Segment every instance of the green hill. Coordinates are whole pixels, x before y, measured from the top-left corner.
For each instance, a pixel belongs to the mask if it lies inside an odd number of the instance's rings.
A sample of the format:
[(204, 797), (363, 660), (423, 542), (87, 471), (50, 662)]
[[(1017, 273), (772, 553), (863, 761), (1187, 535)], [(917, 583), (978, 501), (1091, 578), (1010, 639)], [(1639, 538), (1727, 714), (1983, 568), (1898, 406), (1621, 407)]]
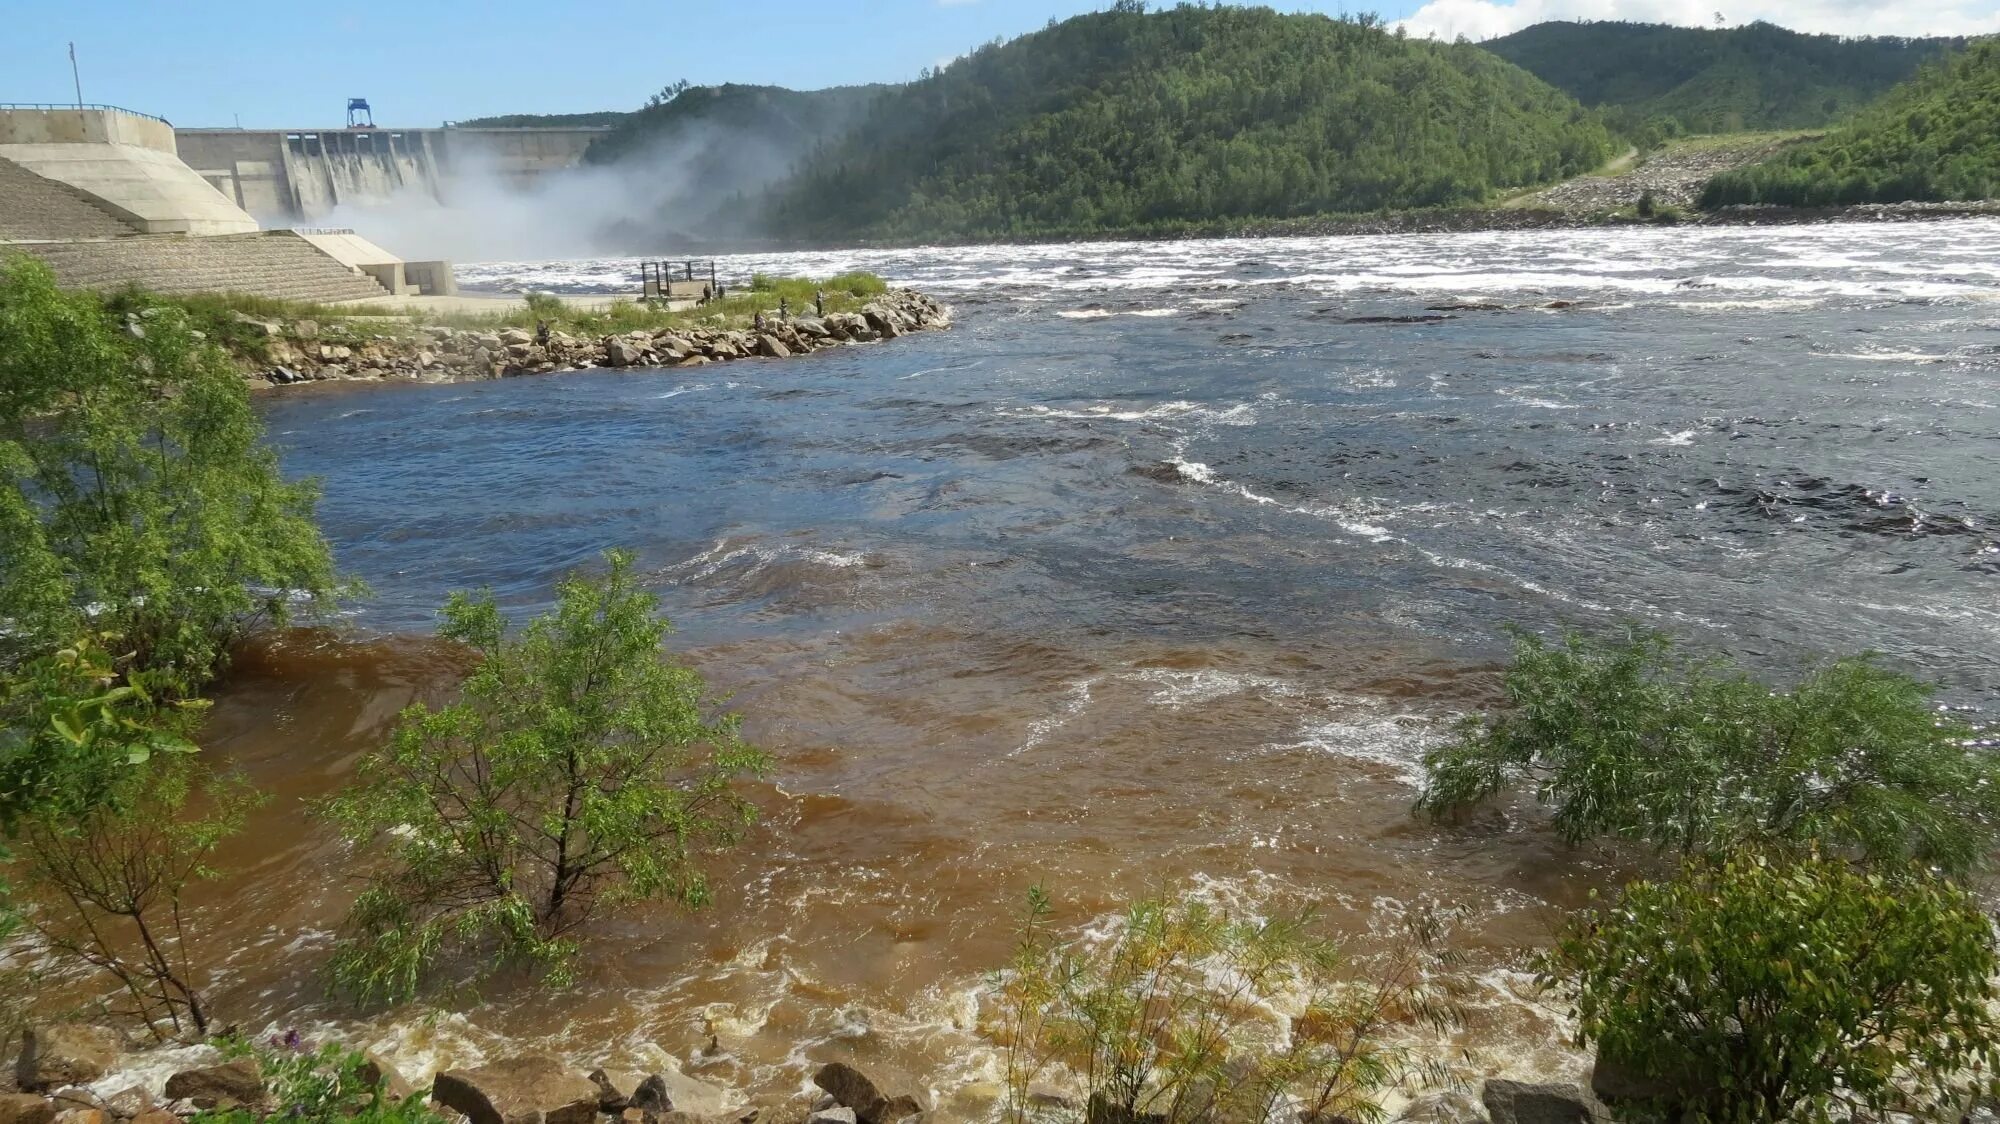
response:
[(1135, 0), (1121, 0), (1112, 10), (1073, 18), (1004, 44), (990, 44), (915, 83), (882, 93), (852, 132), (817, 152), (767, 199), (763, 217), (768, 232), (793, 239), (934, 238), (1068, 234), (1158, 228), (1205, 222), (1477, 203), (1499, 191), (1546, 182), (1596, 166), (1611, 147), (1604, 127), (1575, 101), (1476, 46), (1413, 40), (1385, 31), (1373, 17), (1340, 20), (1253, 8), (1184, 6), (1149, 14)]
[(1707, 187), (1700, 205), (1763, 204), (1810, 207), (1877, 202), (1985, 200), (2000, 197), (2000, 42), (1986, 39), (1932, 66), (1820, 141), (1796, 148), (1767, 163), (1717, 176)]
[(1618, 22), (1549, 22), (1481, 44), (1590, 106), (1608, 109), (1609, 119), (1626, 132), (1637, 132), (1651, 121), (1657, 131), (1702, 133), (1815, 128), (1830, 124), (1870, 103), (1963, 40), (1835, 37), (1800, 33), (1762, 22), (1735, 29), (1704, 29)]

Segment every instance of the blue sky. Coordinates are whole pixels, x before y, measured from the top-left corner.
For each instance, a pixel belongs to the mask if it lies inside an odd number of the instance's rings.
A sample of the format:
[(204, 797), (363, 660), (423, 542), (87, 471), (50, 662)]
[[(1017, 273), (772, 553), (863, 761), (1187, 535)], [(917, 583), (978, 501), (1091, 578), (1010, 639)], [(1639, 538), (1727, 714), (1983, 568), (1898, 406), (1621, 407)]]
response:
[[(188, 126), (304, 127), (337, 124), (349, 95), (369, 97), (380, 124), (417, 126), (484, 114), (632, 108), (671, 81), (773, 83), (799, 88), (906, 79), (989, 39), (1019, 35), (1056, 18), (1107, 6), (1110, 0), (606, 0), (565, 4), (557, 0), (410, 0), (401, 4), (323, 0), (0, 0), (0, 101), (66, 101), (74, 98), (65, 44), (77, 42), (85, 99), (151, 112)], [(1914, 34), (2000, 31), (2000, 0), (1696, 0), (1386, 0), (1382, 3), (1278, 0), (1285, 10), (1376, 10), (1422, 33), (1484, 37), (1548, 18), (1620, 18), (1710, 24), (1720, 6), (1728, 24), (1761, 18), (1817, 32)]]

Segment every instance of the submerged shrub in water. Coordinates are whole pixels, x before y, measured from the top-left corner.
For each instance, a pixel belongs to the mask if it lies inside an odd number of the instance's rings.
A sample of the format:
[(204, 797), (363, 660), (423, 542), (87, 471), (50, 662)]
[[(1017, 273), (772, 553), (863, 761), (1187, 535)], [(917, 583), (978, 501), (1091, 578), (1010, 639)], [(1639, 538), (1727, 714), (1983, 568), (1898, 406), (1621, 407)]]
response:
[(317, 492), (310, 484), (285, 482), (268, 448), (242, 379), (219, 351), (197, 336), (180, 310), (162, 306), (120, 328), (95, 294), (59, 292), (46, 266), (25, 260), (0, 263), (0, 554), (0, 663), (52, 651), (89, 632), (116, 632), (133, 657), (127, 664), (172, 673), (189, 692), (206, 682), (240, 631), (256, 620), (283, 622), (298, 601), (324, 607), (336, 589), (330, 552), (313, 521)]
[(31, 907), (24, 913), (50, 950), (110, 977), (117, 986), (109, 1008), (132, 1017), (161, 1040), (173, 1033), (208, 1034), (212, 1019), (203, 996), (204, 973), (183, 906), (186, 891), (197, 882), (216, 876), (210, 864), (220, 844), (236, 833), (259, 798), (245, 783), (209, 774), (188, 756), (175, 756), (142, 773), (128, 773), (109, 797), (82, 811), (53, 805), (24, 818), (18, 829), (23, 895)]
[(1859, 657), (1816, 668), (1790, 691), (1772, 690), (1724, 662), (1682, 659), (1659, 635), (1599, 646), (1571, 635), (1556, 645), (1523, 637), (1505, 681), (1506, 708), (1468, 721), (1456, 740), (1425, 755), (1427, 778), (1417, 808), (1438, 816), (1460, 811), (1515, 784), (1533, 784), (1537, 798), (1554, 807), (1554, 826), (1571, 843), (1609, 834), (1686, 852), (1750, 839), (1781, 847), (1821, 846), (1892, 864), (1913, 860), (1959, 874), (1980, 865), (1995, 845), (1996, 817), (2000, 817), (2000, 759), (1968, 744), (1976, 731), (1937, 712), (1929, 686)]
[(389, 1088), (389, 1076), (364, 1054), (331, 1042), (312, 1049), (294, 1030), (263, 1045), (252, 1045), (236, 1039), (224, 1039), (219, 1043), (226, 1056), (253, 1058), (264, 1080), (277, 1113), (269, 1114), (250, 1106), (204, 1112), (193, 1118), (203, 1124), (254, 1124), (273, 1119), (309, 1124), (445, 1124), (446, 1118), (430, 1106), (428, 1096), (421, 1092), (399, 1097)]
[(553, 985), (568, 982), (574, 970), (577, 930), (605, 907), (663, 898), (692, 907), (705, 903), (709, 891), (695, 858), (701, 848), (735, 840), (752, 810), (730, 787), (736, 778), (763, 772), (768, 757), (741, 741), (735, 717), (705, 718), (710, 702), (699, 674), (660, 658), (667, 624), (656, 615), (657, 600), (638, 586), (628, 554), (612, 553), (609, 576), (595, 582), (572, 576), (560, 585), (558, 607), (513, 637), (491, 596), (453, 595), (441, 634), (474, 650), (481, 662), (464, 683), (461, 701), (436, 709), (418, 703), (405, 711), (387, 747), (363, 763), (356, 783), (329, 805), (333, 816), (354, 843), (386, 851), (386, 863), (358, 899), (332, 964), (337, 984), (363, 1000), (407, 998), (448, 954), (462, 952), (536, 969)]
[(1743, 1124), (1910, 1115), (1918, 1119), (1958, 1118), (1973, 1093), (1991, 1088), (2000, 1059), (2000, 1025), (1995, 1022), (2000, 966), (1992, 926), (1971, 895), (1947, 883), (1922, 877), (1893, 878), (1815, 856), (1775, 860), (1748, 853), (1694, 858), (1672, 881), (1633, 883), (1613, 906), (1581, 915), (1549, 955), (1545, 969), (1550, 981), (1573, 990), (1581, 1040), (1621, 1067), (1664, 1080), (1677, 1092), (1652, 1104), (1665, 1118)]
[[(1412, 918), (1408, 940), (1382, 962), (1351, 969), (1335, 944), (1313, 935), (1309, 917), (1243, 921), (1191, 897), (1134, 904), (1109, 939), (1063, 941), (1052, 932), (1047, 896), (1037, 890), (1012, 963), (999, 980), (996, 1017), (987, 1030), (1006, 1049), (1006, 1114), (1011, 1121), (1080, 1119), (1092, 1124), (1201, 1124), (1277, 1120), (1282, 1109), (1304, 1121), (1377, 1121), (1384, 1117), (1380, 1093), (1409, 1080), (1443, 1078), (1444, 1070), (1400, 1044), (1410, 1028), (1444, 1031), (1459, 1022), (1452, 956), (1442, 949), (1440, 926), (1426, 913)], [(1065, 1077), (1082, 1086), (1081, 1108), (1069, 1108), (1030, 1092), (1042, 1080)]]

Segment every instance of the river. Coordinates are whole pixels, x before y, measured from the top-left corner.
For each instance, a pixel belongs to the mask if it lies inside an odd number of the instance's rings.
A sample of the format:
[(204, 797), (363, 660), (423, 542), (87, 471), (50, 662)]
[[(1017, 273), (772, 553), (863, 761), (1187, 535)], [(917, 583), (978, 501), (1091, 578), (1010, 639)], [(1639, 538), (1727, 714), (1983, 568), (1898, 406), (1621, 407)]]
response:
[[(247, 1020), (350, 1018), (322, 1001), (317, 971), (351, 887), (341, 846), (299, 804), (336, 786), (412, 698), (437, 696), (455, 665), (425, 637), (448, 591), (486, 585), (520, 615), (547, 606), (557, 575), (629, 546), (678, 629), (672, 648), (722, 689), (778, 763), (746, 845), (713, 861), (716, 904), (698, 917), (644, 910), (595, 925), (580, 987), (554, 995), (503, 985), (441, 1017), (393, 1010), (360, 1027), (414, 1069), (537, 1046), (589, 1063), (721, 1051), (708, 1073), (746, 1088), (796, 1087), (810, 1059), (850, 1055), (949, 1092), (992, 1072), (973, 1025), (979, 985), (1002, 961), (1030, 885), (1048, 885), (1067, 925), (1092, 923), (1135, 894), (1188, 888), (1259, 911), (1314, 901), (1363, 956), (1401, 907), (1423, 899), (1452, 907), (1481, 989), (1468, 1036), (1478, 1070), (1573, 1072), (1554, 1012), (1526, 997), (1521, 959), (1586, 892), (1633, 868), (1616, 854), (1563, 848), (1521, 802), (1442, 828), (1409, 816), (1420, 754), (1493, 696), (1510, 629), (1658, 627), (1783, 679), (1825, 654), (1867, 650), (1944, 684), (1950, 702), (1983, 707), (2000, 684), (2000, 222), (1977, 222), (1585, 231), (848, 252), (724, 260), (724, 275), (871, 269), (954, 304), (956, 329), (805, 357), (675, 371), (591, 372), (471, 384), (327, 386), (267, 395), (262, 408), (287, 471), (324, 480), (323, 521), (344, 569), (370, 584), (340, 640), (300, 633), (245, 657), (219, 705), (208, 741), (277, 796), (226, 859), (247, 867), (201, 903), (225, 971), (215, 1005)], [(467, 283), (605, 292), (630, 286), (634, 263), (579, 261), (461, 267)]]

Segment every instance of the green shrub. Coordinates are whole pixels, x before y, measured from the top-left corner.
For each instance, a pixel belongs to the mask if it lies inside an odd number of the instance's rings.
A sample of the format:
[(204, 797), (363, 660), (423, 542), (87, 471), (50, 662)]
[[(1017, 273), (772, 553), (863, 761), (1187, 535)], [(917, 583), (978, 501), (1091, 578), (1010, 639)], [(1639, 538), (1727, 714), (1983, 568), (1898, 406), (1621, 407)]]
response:
[(2000, 965), (1991, 924), (1971, 894), (1926, 877), (1890, 878), (1818, 856), (1779, 861), (1745, 853), (1693, 859), (1671, 882), (1634, 882), (1614, 905), (1582, 915), (1548, 957), (1547, 977), (1572, 991), (1581, 1041), (1597, 1046), (1599, 1057), (1665, 1082), (1674, 1090), (1649, 1105), (1668, 1118), (1729, 1124), (1881, 1118), (1890, 1112), (1956, 1120), (1971, 1093), (1991, 1086), (2000, 1055), (2000, 1027), (1993, 1016)]
[(886, 292), (888, 288), (887, 282), (875, 274), (863, 272), (849, 272), (832, 277), (825, 281), (822, 286), (828, 292), (844, 292), (859, 298), (866, 298), (876, 296)]
[(257, 622), (283, 623), (298, 606), (327, 609), (336, 591), (330, 551), (314, 523), (315, 487), (283, 480), (241, 379), (220, 351), (196, 338), (186, 313), (164, 306), (132, 321), (137, 336), (120, 329), (94, 294), (60, 292), (45, 265), (21, 259), (0, 266), (0, 495), (0, 663), (52, 652), (91, 632), (122, 637), (121, 667), (159, 670), (184, 694), (200, 688), (222, 662), (232, 639)]
[(156, 676), (143, 670), (120, 675), (107, 645), (115, 644), (116, 637), (86, 637), (67, 647), (0, 670), (0, 834), (12, 835), (24, 817), (41, 813), (74, 818), (110, 800), (133, 766), (145, 765), (156, 753), (193, 754), (197, 749), (189, 739), (193, 717), (206, 707), (203, 700), (162, 701), (148, 688)]
[[(387, 1090), (387, 1078), (363, 1054), (331, 1042), (311, 1050), (294, 1031), (257, 1048), (234, 1038), (221, 1043), (226, 1056), (255, 1058), (277, 1110), (271, 1119), (323, 1124), (352, 1121), (358, 1124), (445, 1124), (445, 1118), (429, 1107), (426, 1094), (420, 1092), (398, 1099)], [(261, 1113), (240, 1109), (203, 1112), (191, 1119), (204, 1124), (253, 1124), (266, 1119)]]
[(528, 314), (539, 320), (555, 320), (564, 317), (569, 311), (569, 306), (558, 297), (552, 294), (536, 292), (527, 294), (525, 301)]
[(1555, 645), (1523, 637), (1505, 679), (1506, 708), (1466, 722), (1455, 740), (1427, 754), (1419, 810), (1440, 816), (1460, 811), (1515, 784), (1532, 784), (1538, 800), (1554, 806), (1553, 826), (1572, 844), (1606, 834), (1688, 852), (1753, 838), (1773, 846), (1819, 846), (1891, 865), (1913, 860), (1958, 873), (1979, 867), (1993, 848), (2000, 805), (2000, 762), (1967, 746), (1975, 731), (1938, 713), (1929, 686), (1860, 658), (1838, 660), (1814, 670), (1789, 691), (1773, 690), (1720, 660), (1694, 661), (1679, 657), (1662, 636), (1645, 635), (1601, 646), (1572, 635)]
[[(1010, 967), (997, 981), (998, 1012), (986, 1031), (1006, 1049), (1006, 1117), (1012, 1121), (1080, 1118), (1090, 1124), (1208, 1124), (1281, 1118), (1370, 1123), (1383, 1119), (1382, 1093), (1407, 1082), (1443, 1079), (1442, 1066), (1422, 1060), (1404, 1044), (1410, 1029), (1444, 1030), (1459, 1023), (1457, 999), (1440, 929), (1428, 914), (1413, 920), (1410, 939), (1383, 963), (1352, 971), (1334, 944), (1313, 935), (1307, 916), (1244, 921), (1189, 897), (1136, 903), (1110, 939), (1064, 942), (1053, 935), (1047, 896), (1038, 890)], [(1030, 1088), (1050, 1076), (1068, 1076), (1083, 1087), (1082, 1107), (1063, 1109), (1033, 1099)], [(1296, 1011), (1285, 1019), (1272, 1016), (1280, 1004)]]
[(478, 952), (488, 965), (513, 964), (539, 969), (552, 986), (571, 980), (577, 952), (574, 934), (603, 908), (660, 898), (700, 907), (709, 893), (695, 857), (698, 849), (735, 840), (751, 817), (751, 807), (731, 790), (734, 779), (766, 769), (768, 757), (741, 742), (735, 717), (705, 718), (711, 701), (697, 672), (661, 660), (660, 646), (668, 627), (632, 572), (630, 555), (613, 552), (605, 579), (562, 581), (557, 608), (512, 637), (492, 597), (455, 594), (446, 607), (442, 636), (468, 646), (480, 659), (458, 702), (436, 709), (418, 703), (405, 711), (386, 748), (363, 762), (357, 782), (328, 806), (333, 818), (356, 844), (387, 851), (387, 862), (356, 901), (332, 965), (336, 984), (364, 1001), (410, 996), (449, 952)]

